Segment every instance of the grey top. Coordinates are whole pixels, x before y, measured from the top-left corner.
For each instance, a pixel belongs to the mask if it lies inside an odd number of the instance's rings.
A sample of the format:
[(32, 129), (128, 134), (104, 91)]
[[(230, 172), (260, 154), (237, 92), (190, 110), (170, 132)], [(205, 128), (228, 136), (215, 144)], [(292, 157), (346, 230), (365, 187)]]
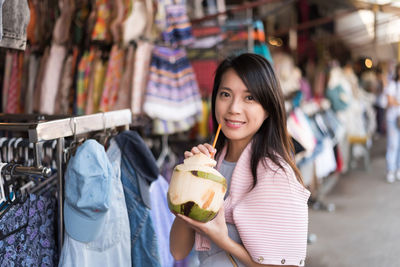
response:
[(225, 195), (225, 199), (229, 194), (229, 191), (231, 180), (232, 175), (235, 167), (236, 166), (236, 162), (230, 162), (223, 160), (219, 169), (219, 172), (226, 178), (228, 189), (227, 187), (227, 191)]
[[(200, 266), (215, 267), (233, 266), (225, 251), (219, 248), (215, 243), (211, 242), (211, 246), (210, 250), (206, 251), (198, 251), (198, 257), (200, 262)], [(229, 195), (229, 190), (232, 174), (234, 169), (236, 165), (236, 162), (228, 162), (223, 160), (219, 169), (219, 172), (225, 177), (227, 181), (228, 189), (225, 197)], [(237, 243), (242, 244), (239, 234), (234, 224), (227, 223), (228, 233), (229, 237)], [(241, 267), (245, 267), (246, 266), (237, 259), (235, 259), (236, 263)]]

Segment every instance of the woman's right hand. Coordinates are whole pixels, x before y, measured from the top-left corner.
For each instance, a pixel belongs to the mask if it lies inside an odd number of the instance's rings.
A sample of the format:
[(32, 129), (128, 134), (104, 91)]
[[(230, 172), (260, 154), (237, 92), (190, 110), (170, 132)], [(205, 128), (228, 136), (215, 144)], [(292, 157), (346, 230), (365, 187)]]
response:
[(211, 144), (205, 143), (204, 144), (200, 144), (196, 146), (195, 146), (189, 151), (185, 151), (184, 154), (185, 159), (190, 157), (196, 154), (201, 153), (202, 153), (210, 157), (212, 157), (215, 155), (216, 151), (217, 150), (210, 145)]

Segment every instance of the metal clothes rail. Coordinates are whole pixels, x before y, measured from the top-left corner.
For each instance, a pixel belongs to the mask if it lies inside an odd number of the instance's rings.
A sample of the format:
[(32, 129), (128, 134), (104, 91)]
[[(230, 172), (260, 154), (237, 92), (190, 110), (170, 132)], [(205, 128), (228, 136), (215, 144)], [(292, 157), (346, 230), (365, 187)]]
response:
[(3, 174), (18, 175), (37, 175), (46, 178), (50, 177), (51, 173), (51, 169), (47, 167), (32, 167), (24, 166), (17, 164), (13, 163), (9, 163), (1, 169)]

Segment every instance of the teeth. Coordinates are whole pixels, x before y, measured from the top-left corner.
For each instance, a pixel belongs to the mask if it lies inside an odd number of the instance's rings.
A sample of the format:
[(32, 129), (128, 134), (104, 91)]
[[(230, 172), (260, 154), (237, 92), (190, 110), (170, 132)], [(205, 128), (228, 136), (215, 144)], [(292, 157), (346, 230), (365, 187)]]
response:
[(243, 123), (239, 122), (235, 122), (229, 121), (230, 124), (236, 125), (240, 125)]

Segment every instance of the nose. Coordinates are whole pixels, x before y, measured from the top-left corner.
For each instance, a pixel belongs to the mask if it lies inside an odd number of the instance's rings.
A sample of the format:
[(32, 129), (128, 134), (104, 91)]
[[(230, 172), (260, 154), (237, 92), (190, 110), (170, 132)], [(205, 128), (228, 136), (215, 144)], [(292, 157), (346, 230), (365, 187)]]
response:
[(229, 107), (229, 112), (232, 114), (239, 114), (241, 112), (242, 108), (242, 104), (240, 100), (236, 98), (234, 98), (230, 104)]

